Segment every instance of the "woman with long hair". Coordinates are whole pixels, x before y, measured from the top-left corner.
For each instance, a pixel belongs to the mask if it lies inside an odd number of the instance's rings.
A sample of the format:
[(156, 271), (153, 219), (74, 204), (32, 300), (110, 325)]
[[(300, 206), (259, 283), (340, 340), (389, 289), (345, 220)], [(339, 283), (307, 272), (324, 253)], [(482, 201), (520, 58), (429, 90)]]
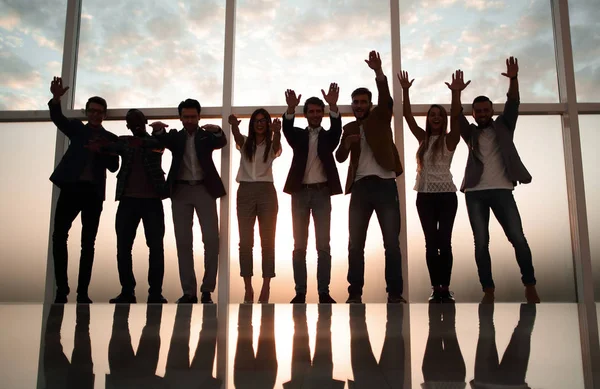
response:
[(420, 144), (416, 154), (417, 166), (417, 176), (414, 188), (417, 192), (416, 206), (425, 237), (426, 249), (426, 261), (430, 276), (432, 291), (429, 302), (454, 302), (453, 294), (449, 290), (453, 259), (451, 244), (452, 231), (457, 209), (456, 187), (453, 182), (450, 167), (455, 149), (460, 140), (460, 134), (458, 126), (451, 125), (451, 131), (447, 133), (448, 121), (448, 116), (444, 107), (435, 104), (430, 107), (427, 114), (425, 130), (419, 127), (412, 113), (409, 96), (409, 90), (414, 80), (410, 80), (407, 72), (403, 71), (397, 75), (403, 90), (403, 113), (411, 131)]
[(254, 293), (252, 285), (253, 267), (254, 224), (258, 221), (262, 252), (262, 269), (263, 283), (258, 302), (267, 304), (269, 299), (271, 278), (275, 277), (275, 238), (278, 207), (277, 195), (273, 182), (272, 163), (281, 153), (281, 122), (278, 118), (272, 121), (269, 113), (265, 109), (261, 108), (254, 111), (250, 119), (248, 132), (247, 136), (241, 134), (239, 128), (240, 122), (234, 114), (229, 116), (229, 121), (236, 144), (241, 153), (241, 161), (236, 180), (239, 184), (237, 195), (237, 213), (240, 239), (239, 248), (240, 273), (244, 280), (245, 290), (244, 303), (253, 303)]

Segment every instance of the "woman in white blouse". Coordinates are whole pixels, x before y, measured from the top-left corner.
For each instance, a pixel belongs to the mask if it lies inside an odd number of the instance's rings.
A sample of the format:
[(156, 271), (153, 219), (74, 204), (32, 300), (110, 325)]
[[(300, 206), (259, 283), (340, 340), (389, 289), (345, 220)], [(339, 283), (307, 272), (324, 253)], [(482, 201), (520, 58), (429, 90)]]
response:
[(460, 140), (460, 132), (458, 126), (451, 126), (451, 131), (447, 133), (448, 117), (446, 110), (441, 105), (432, 105), (428, 111), (425, 130), (419, 127), (412, 113), (409, 96), (409, 89), (415, 79), (409, 81), (408, 73), (404, 71), (397, 75), (403, 90), (403, 113), (411, 131), (419, 142), (419, 147), (416, 154), (417, 164), (417, 176), (414, 190), (418, 191), (416, 203), (418, 213), (425, 237), (426, 249), (426, 260), (432, 287), (430, 302), (454, 302), (453, 294), (449, 290), (453, 259), (451, 244), (452, 231), (457, 209), (456, 187), (453, 182), (450, 167), (455, 149)]
[(253, 112), (250, 118), (248, 136), (240, 134), (239, 121), (235, 115), (229, 115), (229, 121), (236, 144), (241, 153), (241, 161), (236, 180), (240, 184), (237, 193), (237, 213), (240, 239), (239, 248), (240, 274), (244, 280), (245, 288), (244, 303), (253, 303), (254, 293), (252, 285), (253, 265), (254, 226), (257, 218), (261, 238), (263, 283), (258, 302), (267, 303), (269, 299), (271, 278), (275, 277), (275, 239), (278, 204), (277, 196), (273, 181), (272, 166), (273, 160), (281, 154), (281, 122), (278, 118), (272, 121), (268, 112), (261, 108)]

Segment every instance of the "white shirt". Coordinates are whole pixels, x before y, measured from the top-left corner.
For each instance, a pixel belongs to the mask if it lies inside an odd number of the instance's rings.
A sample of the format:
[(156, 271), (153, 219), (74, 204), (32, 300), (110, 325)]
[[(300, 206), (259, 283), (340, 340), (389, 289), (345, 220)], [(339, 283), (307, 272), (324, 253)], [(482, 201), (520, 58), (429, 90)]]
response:
[[(302, 182), (304, 184), (322, 183), (327, 182), (327, 177), (321, 160), (318, 155), (318, 138), (320, 131), (324, 130), (321, 126), (317, 128), (306, 127), (309, 137), (309, 142), (308, 153), (305, 170)], [(288, 114), (286, 111), (285, 118), (291, 121), (294, 117), (294, 114)], [(339, 117), (339, 112), (330, 112), (330, 116), (335, 118)]]
[[(238, 147), (241, 153), (241, 159), (239, 169), (236, 178), (236, 182), (273, 182), (272, 164), (275, 158), (279, 157), (281, 154), (281, 149), (276, 153), (274, 152), (272, 146), (266, 162), (264, 162), (264, 154), (266, 146), (266, 141), (264, 141), (256, 145), (256, 151), (252, 161), (249, 161), (246, 157), (243, 151), (243, 147)], [(244, 144), (246, 141), (248, 136), (244, 136)]]
[(396, 178), (396, 173), (385, 169), (378, 164), (371, 149), (366, 140), (362, 124), (360, 126), (360, 147), (361, 151), (355, 178), (355, 182), (364, 177), (371, 175), (375, 175), (383, 179)]
[(423, 162), (421, 171), (417, 171), (417, 175), (414, 190), (421, 192), (431, 193), (450, 192), (456, 192), (457, 188), (453, 182), (453, 178), (450, 170), (450, 166), (453, 158), (454, 152), (447, 149), (447, 145), (444, 139), (443, 153), (437, 152), (434, 155), (433, 146), (438, 139), (439, 135), (434, 135), (429, 137), (429, 143), (423, 157)]
[(186, 141), (185, 150), (182, 162), (183, 162), (178, 173), (178, 179), (183, 180), (189, 181), (202, 180), (204, 176), (202, 169), (199, 164), (198, 158), (196, 153), (195, 142), (195, 137), (198, 132), (198, 129), (192, 134), (185, 130), (187, 136)]
[(483, 129), (473, 131), (481, 131), (479, 138), (479, 145), (478, 150), (475, 150), (475, 156), (483, 162), (483, 171), (479, 183), (472, 188), (468, 188), (464, 191), (472, 191), (492, 189), (514, 189), (514, 185), (508, 178), (506, 174), (506, 169), (498, 142), (496, 140), (496, 134), (494, 128), (490, 126)]

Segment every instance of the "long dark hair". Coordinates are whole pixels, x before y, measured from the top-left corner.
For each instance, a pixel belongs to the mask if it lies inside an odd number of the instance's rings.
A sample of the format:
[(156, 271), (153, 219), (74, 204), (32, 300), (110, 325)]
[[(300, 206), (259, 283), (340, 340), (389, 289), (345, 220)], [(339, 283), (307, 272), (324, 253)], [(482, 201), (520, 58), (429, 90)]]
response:
[(444, 151), (445, 139), (447, 128), (448, 119), (447, 116), (447, 112), (444, 107), (436, 104), (430, 106), (427, 115), (425, 132), (426, 134), (425, 139), (421, 143), (416, 153), (417, 167), (418, 171), (422, 171), (424, 155), (429, 145), (429, 140), (432, 135), (432, 131), (429, 119), (429, 115), (432, 109), (437, 108), (440, 110), (440, 114), (442, 118), (442, 126), (440, 135), (432, 146), (433, 158), (435, 158), (439, 155), (443, 155)]
[(243, 155), (251, 162), (253, 161), (256, 150), (256, 134), (254, 128), (254, 124), (256, 120), (256, 115), (262, 114), (267, 121), (267, 130), (265, 136), (266, 146), (263, 157), (263, 161), (267, 162), (271, 150), (272, 140), (272, 132), (270, 126), (271, 122), (271, 118), (269, 113), (263, 108), (259, 108), (252, 113), (249, 123), (248, 137), (243, 146)]

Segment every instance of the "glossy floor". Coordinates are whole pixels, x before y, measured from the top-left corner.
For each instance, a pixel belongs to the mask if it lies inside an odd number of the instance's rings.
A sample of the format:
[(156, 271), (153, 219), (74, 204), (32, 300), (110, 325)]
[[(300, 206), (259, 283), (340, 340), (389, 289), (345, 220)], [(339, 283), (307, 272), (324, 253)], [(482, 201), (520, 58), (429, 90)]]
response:
[(401, 305), (372, 304), (360, 305), (232, 305), (225, 307), (194, 305), (64, 305), (0, 305), (0, 356), (2, 388), (293, 388), (426, 388), (583, 388), (583, 376), (576, 304), (498, 304), (485, 306), (476, 304), (432, 305), (419, 304)]

